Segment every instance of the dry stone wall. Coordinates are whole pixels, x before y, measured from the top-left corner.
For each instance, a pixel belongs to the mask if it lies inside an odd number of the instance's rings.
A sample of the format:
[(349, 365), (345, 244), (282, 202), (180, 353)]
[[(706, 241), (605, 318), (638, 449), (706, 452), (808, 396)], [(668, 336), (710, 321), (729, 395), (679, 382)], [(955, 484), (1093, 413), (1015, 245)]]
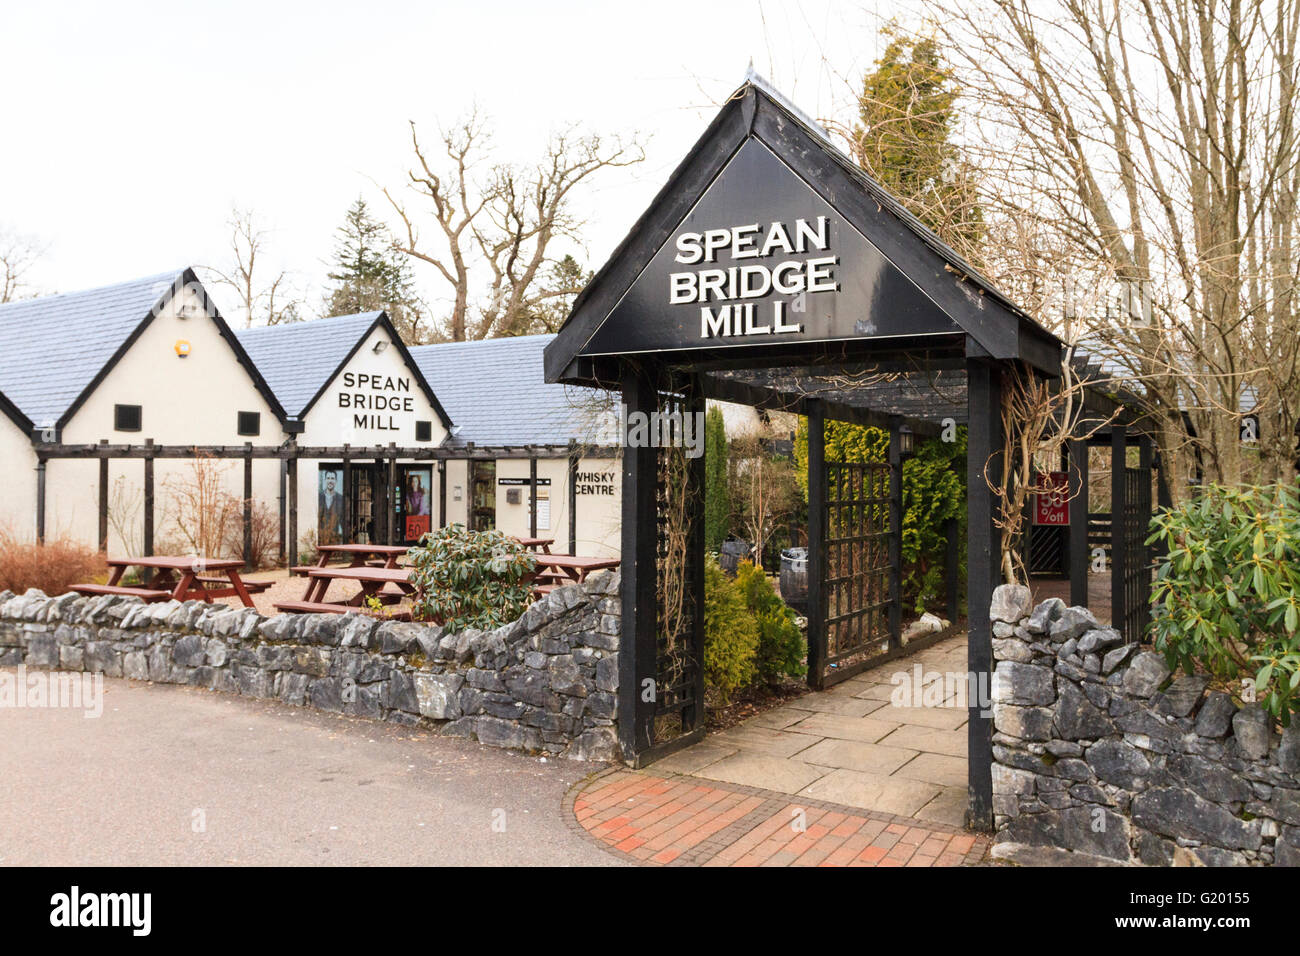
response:
[(260, 616), (256, 611), (194, 601), (145, 604), (135, 598), (0, 592), (0, 665), (103, 673), (109, 676), (189, 685), (357, 716), (431, 727), (445, 734), (473, 738), (484, 744), (577, 758), (606, 760), (618, 757), (616, 731), (620, 602), (618, 573), (603, 573), (582, 584), (559, 588), (535, 603), (515, 622), (494, 630), (449, 633), (439, 626), (385, 621), (361, 614)]
[(1041, 863), (1043, 850), (1076, 853), (1076, 861), (1160, 865), (1300, 865), (1300, 720), (1279, 734), (1258, 704), (1238, 705), (1228, 694), (1208, 689), (1204, 676), (1171, 673), (1160, 653), (1124, 642), (1120, 632), (1100, 625), (1089, 611), (1051, 599), (1032, 608), (1029, 588), (1005, 584), (995, 591), (992, 607), (996, 667), (992, 684), (995, 857)]

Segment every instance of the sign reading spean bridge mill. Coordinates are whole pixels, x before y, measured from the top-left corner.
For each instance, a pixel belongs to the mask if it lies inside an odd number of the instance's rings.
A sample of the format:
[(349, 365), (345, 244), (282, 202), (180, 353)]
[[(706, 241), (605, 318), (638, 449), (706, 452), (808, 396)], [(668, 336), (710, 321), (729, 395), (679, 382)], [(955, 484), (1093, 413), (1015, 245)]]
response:
[(748, 139), (657, 252), (593, 336), (586, 353), (619, 353), (815, 341), (954, 331), (952, 323), (908, 278), (821, 196), (762, 143)]

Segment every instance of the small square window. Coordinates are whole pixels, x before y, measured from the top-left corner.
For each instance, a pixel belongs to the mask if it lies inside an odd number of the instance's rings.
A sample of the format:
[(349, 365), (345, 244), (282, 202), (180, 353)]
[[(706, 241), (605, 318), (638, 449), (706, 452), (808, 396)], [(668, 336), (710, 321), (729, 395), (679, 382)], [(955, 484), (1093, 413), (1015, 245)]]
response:
[(415, 437), (416, 441), (423, 442), (431, 441), (432, 431), (431, 421), (417, 421), (415, 424)]
[(139, 432), (142, 427), (142, 406), (117, 404), (114, 408), (114, 429), (118, 431), (133, 432)]
[(242, 411), (238, 413), (238, 422), (237, 433), (241, 436), (256, 436), (260, 434), (260, 413)]

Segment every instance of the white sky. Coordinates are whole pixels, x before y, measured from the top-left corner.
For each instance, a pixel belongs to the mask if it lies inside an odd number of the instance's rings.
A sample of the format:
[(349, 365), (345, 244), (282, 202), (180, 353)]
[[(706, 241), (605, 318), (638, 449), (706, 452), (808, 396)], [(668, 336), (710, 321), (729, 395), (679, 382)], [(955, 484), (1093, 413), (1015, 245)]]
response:
[[(390, 219), (376, 184), (401, 185), (410, 154), (406, 120), (415, 119), (432, 141), (438, 120), (450, 125), (475, 103), (493, 120), (496, 160), (524, 162), (538, 155), (551, 129), (576, 120), (595, 132), (648, 134), (647, 162), (628, 170), (605, 171), (582, 196), (589, 265), (603, 262), (743, 75), (749, 61), (813, 116), (825, 116), (847, 103), (843, 78), (858, 75), (878, 53), (876, 2), (654, 0), (648, 3), (529, 2), (283, 3), (264, 0), (185, 7), (159, 2), (5, 4), (0, 16), (0, 89), (5, 90), (0, 155), (0, 227), (39, 238), (48, 251), (30, 279), (43, 291), (69, 291), (143, 276), (185, 264), (226, 264), (231, 204), (251, 208), (271, 233), (268, 268), (290, 268), (315, 305), (336, 229), (349, 203), (361, 194)], [(442, 294), (428, 267), (416, 264), (422, 292)], [(217, 303), (234, 319), (229, 294), (216, 290)]]

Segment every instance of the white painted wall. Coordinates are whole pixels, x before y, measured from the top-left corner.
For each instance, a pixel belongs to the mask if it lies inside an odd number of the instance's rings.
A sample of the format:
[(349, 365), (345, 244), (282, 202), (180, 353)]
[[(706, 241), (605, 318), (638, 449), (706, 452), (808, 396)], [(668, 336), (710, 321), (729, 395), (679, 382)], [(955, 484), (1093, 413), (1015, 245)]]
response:
[(36, 473), (37, 460), (28, 437), (7, 415), (0, 414), (0, 460), (3, 464), (3, 493), (0, 497), (0, 529), (22, 541), (35, 541)]
[[(196, 290), (186, 289), (164, 307), (66, 425), (61, 438), (67, 444), (91, 444), (106, 438), (111, 444), (142, 444), (147, 437), (160, 444), (240, 445), (249, 440), (257, 444), (278, 444), (283, 434), (277, 418), (211, 317), (206, 314)], [(68, 535), (93, 546), (98, 536), (98, 463), (85, 460), (51, 460), (47, 468), (47, 538)], [(110, 522), (109, 554), (138, 551), (143, 535), (143, 460), (118, 460), (110, 464), (110, 489), (116, 488), (121, 522)], [(170, 489), (192, 480), (193, 462), (159, 460), (155, 466), (155, 552), (184, 542), (171, 518), (177, 510)], [(275, 508), (278, 492), (278, 464), (270, 459), (254, 463), (254, 497)], [(213, 461), (222, 489), (242, 497), (242, 462)], [(142, 405), (141, 432), (114, 431), (115, 404)], [(259, 412), (261, 434), (252, 438), (238, 435), (238, 412)], [(188, 341), (189, 355), (179, 358), (175, 345)], [(124, 534), (112, 528), (115, 523), (125, 524)], [(188, 318), (179, 315), (184, 304)]]

